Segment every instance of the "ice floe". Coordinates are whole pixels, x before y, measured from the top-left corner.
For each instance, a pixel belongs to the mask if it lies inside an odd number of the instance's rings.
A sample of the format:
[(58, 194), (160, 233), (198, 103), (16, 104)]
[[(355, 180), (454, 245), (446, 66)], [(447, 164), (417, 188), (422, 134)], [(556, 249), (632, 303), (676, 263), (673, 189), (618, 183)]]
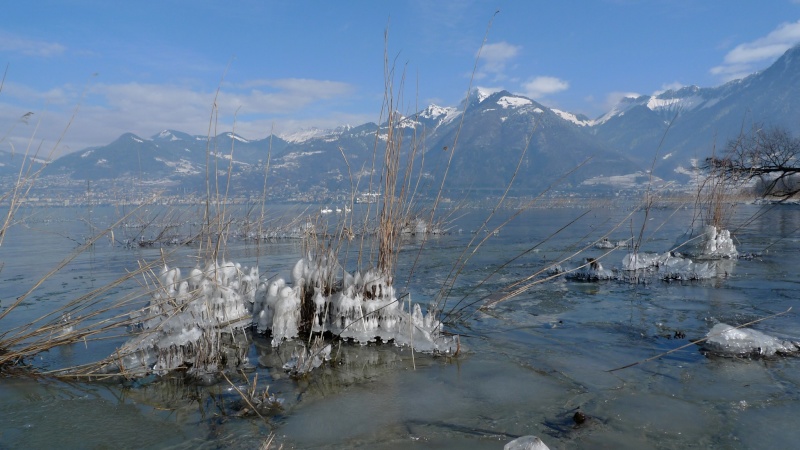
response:
[(777, 338), (756, 330), (748, 328), (739, 328), (723, 323), (718, 323), (710, 329), (702, 346), (704, 351), (714, 354), (724, 356), (755, 357), (765, 357), (800, 353), (800, 343)]

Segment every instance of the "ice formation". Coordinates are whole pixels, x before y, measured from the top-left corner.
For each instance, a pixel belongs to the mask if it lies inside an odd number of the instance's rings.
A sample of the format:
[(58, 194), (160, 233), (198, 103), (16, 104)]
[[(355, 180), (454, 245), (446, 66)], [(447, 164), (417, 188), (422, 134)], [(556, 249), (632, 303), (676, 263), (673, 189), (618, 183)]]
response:
[(713, 326), (706, 336), (706, 340), (703, 344), (703, 349), (712, 353), (725, 356), (767, 356), (794, 354), (800, 352), (800, 343), (781, 339), (771, 336), (759, 331), (747, 328), (736, 328), (728, 324), (720, 323)]
[(520, 437), (509, 442), (504, 446), (504, 450), (549, 450), (549, 447), (538, 437), (531, 435)]
[(612, 249), (620, 247), (623, 247), (627, 245), (629, 241), (625, 240), (614, 242), (611, 241), (607, 238), (603, 238), (596, 242), (594, 246), (599, 249)]
[[(147, 307), (132, 314), (133, 331), (137, 333), (111, 357), (105, 371), (137, 377), (153, 373), (161, 375), (177, 369), (185, 369), (191, 374), (202, 376), (230, 367), (248, 367), (247, 350), (249, 345), (243, 329), (252, 326), (260, 333), (271, 333), (273, 348), (304, 333), (329, 333), (358, 342), (391, 341), (398, 345), (410, 345), (417, 351), (451, 353), (457, 351), (458, 341), (441, 333), (441, 324), (432, 313), (424, 314), (420, 305), (398, 300), (390, 277), (375, 269), (351, 275), (342, 268), (333, 254), (322, 254), (312, 258), (310, 254), (294, 265), (291, 284), (279, 278), (269, 282), (259, 280), (258, 268), (246, 268), (232, 262), (211, 263), (203, 269), (195, 268), (183, 279), (179, 268), (163, 267)], [(330, 358), (331, 347), (317, 340), (312, 347), (295, 353), (284, 366), (284, 370), (297, 374), (307, 373)]]
[(187, 278), (181, 278), (181, 269), (164, 267), (158, 279), (159, 283), (153, 291), (148, 306), (133, 315), (137, 335), (122, 346), (117, 353), (116, 366), (108, 369), (134, 376), (142, 376), (150, 373), (161, 374), (182, 368), (199, 375), (216, 372), (226, 365), (248, 365), (246, 351), (236, 341), (245, 341), (244, 336), (237, 336), (237, 331), (243, 330), (250, 322), (250, 312), (246, 305), (253, 303), (259, 278), (257, 267), (248, 269), (231, 262), (211, 262), (204, 270), (193, 268)]
[(652, 275), (667, 281), (676, 280), (684, 281), (710, 279), (717, 276), (717, 271), (715, 265), (708, 262), (700, 263), (696, 263), (691, 260), (673, 252), (666, 252), (662, 254), (638, 252), (640, 253), (628, 253), (623, 257), (622, 266), (623, 271), (633, 272), (637, 271), (642, 272), (648, 272), (647, 275)]
[(303, 346), (293, 352), (292, 355), (283, 366), (284, 370), (294, 375), (303, 375), (322, 365), (324, 361), (330, 360), (330, 357), (332, 348), (330, 343), (325, 343), (321, 338), (317, 337), (309, 349), (307, 349)]
[(702, 251), (697, 257), (703, 259), (734, 259), (738, 257), (738, 253), (728, 230), (724, 229), (719, 229), (711, 224), (705, 227)]
[(566, 277), (571, 279), (583, 281), (588, 281), (609, 280), (614, 278), (614, 274), (611, 270), (605, 269), (599, 261), (593, 258), (585, 258), (583, 267), (571, 272), (567, 273)]
[(455, 340), (442, 335), (440, 323), (431, 312), (424, 314), (420, 305), (398, 300), (390, 277), (376, 269), (370, 269), (363, 273), (356, 272), (352, 275), (343, 269), (332, 254), (322, 254), (315, 257), (309, 256), (298, 261), (292, 271), (292, 288), (284, 280), (278, 279), (259, 289), (254, 300), (252, 320), (259, 333), (271, 332), (273, 346), (277, 346), (285, 339), (291, 339), (297, 336), (304, 323), (311, 322), (308, 331), (321, 333), (326, 332), (362, 343), (372, 342), (377, 340), (392, 341), (398, 345), (410, 345), (416, 350), (428, 352), (449, 352), (457, 350)]
[(637, 252), (639, 253), (628, 253), (623, 257), (621, 266), (612, 270), (606, 268), (595, 258), (584, 258), (578, 269), (566, 270), (559, 264), (548, 269), (547, 275), (552, 276), (564, 273), (567, 279), (586, 281), (616, 280), (626, 282), (637, 282), (656, 279), (667, 281), (684, 281), (705, 280), (720, 277), (725, 277), (732, 271), (734, 262), (729, 260), (719, 260), (696, 262), (675, 252), (655, 253)]
[(676, 248), (682, 252), (689, 254), (697, 259), (706, 260), (737, 259), (739, 255), (729, 231), (725, 229), (720, 229), (712, 225), (707, 225), (700, 234), (693, 230), (688, 232), (679, 238), (676, 242)]
[(595, 247), (599, 249), (612, 249), (616, 247), (617, 246), (613, 243), (607, 238), (604, 238), (599, 241), (595, 243)]

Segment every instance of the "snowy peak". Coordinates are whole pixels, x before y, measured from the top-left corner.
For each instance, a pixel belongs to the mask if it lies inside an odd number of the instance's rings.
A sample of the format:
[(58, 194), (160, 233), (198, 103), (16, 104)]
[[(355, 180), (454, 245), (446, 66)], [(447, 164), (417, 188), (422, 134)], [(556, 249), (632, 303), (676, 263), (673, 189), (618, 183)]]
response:
[(150, 140), (159, 142), (163, 142), (167, 141), (169, 142), (174, 141), (191, 140), (194, 138), (186, 133), (173, 130), (166, 129), (151, 137)]
[(450, 123), (462, 113), (457, 109), (453, 107), (441, 107), (433, 104), (430, 105), (418, 114), (418, 118), (421, 122), (425, 122), (428, 126), (432, 126), (434, 128)]
[(473, 106), (480, 104), (488, 98), (500, 91), (478, 87), (471, 90), (465, 100), (466, 104)]
[(441, 107), (437, 105), (432, 104), (419, 113), (419, 117), (426, 119), (438, 120), (444, 117), (450, 116), (458, 114), (458, 110), (453, 107)]
[(668, 90), (654, 96), (649, 97), (646, 106), (650, 109), (657, 112), (665, 111), (666, 112), (677, 113), (695, 110), (695, 109), (709, 106), (719, 100), (718, 96), (710, 89), (702, 89), (697, 86), (688, 86), (675, 90)]
[(166, 140), (171, 141), (180, 140), (180, 138), (179, 138), (173, 134), (170, 130), (163, 130), (158, 134), (152, 137), (152, 140)]
[(309, 141), (313, 139), (334, 139), (351, 130), (353, 128), (349, 125), (345, 125), (330, 129), (325, 129), (314, 127), (303, 129), (290, 133), (286, 133), (279, 136), (282, 139), (290, 143), (298, 144)]

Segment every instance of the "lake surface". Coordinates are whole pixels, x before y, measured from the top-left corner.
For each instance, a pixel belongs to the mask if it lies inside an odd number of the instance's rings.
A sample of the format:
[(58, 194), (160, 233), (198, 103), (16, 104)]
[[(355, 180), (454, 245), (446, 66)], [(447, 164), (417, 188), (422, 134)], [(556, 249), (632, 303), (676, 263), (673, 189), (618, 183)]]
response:
[[(446, 330), (461, 334), (462, 352), (456, 357), (435, 357), (388, 345), (335, 345), (338, 364), (327, 364), (300, 380), (291, 378), (281, 369), (287, 350), (273, 349), (268, 339), (255, 335), (248, 354), (256, 369), (246, 375), (280, 399), (283, 406), (265, 419), (236, 415), (242, 411), (241, 397), (226, 380), (206, 387), (176, 378), (112, 382), (72, 382), (14, 377), (0, 378), (0, 448), (257, 448), (271, 432), (284, 448), (500, 448), (515, 437), (534, 434), (552, 448), (794, 448), (800, 437), (795, 419), (800, 411), (800, 364), (797, 357), (749, 359), (706, 356), (694, 345), (623, 370), (608, 371), (656, 356), (702, 338), (718, 322), (738, 325), (796, 307), (790, 312), (752, 326), (771, 335), (800, 339), (798, 313), (800, 253), (800, 206), (738, 206), (730, 224), (739, 252), (758, 255), (731, 263), (726, 277), (694, 282), (667, 282), (662, 280), (579, 282), (559, 278), (534, 284), (530, 289), (487, 310), (477, 310), (486, 297), (575, 253), (561, 265), (574, 268), (586, 257), (600, 257), (606, 252), (590, 245), (607, 234), (612, 243), (638, 236), (644, 222), (643, 251), (667, 252), (692, 223), (691, 209), (662, 208), (645, 213), (608, 205), (595, 208), (555, 208), (527, 210), (495, 234), (490, 232), (515, 211), (502, 210), (482, 229), (488, 211), (464, 208), (449, 216), (449, 234), (429, 237), (420, 252), (421, 237), (407, 237), (399, 258), (395, 286), (422, 304), (435, 297), (456, 263), (470, 255), (445, 303), (447, 322)], [(99, 208), (25, 209), (1, 246), (2, 311), (92, 235), (92, 226), (106, 228), (121, 211)], [(197, 247), (140, 248), (122, 245), (141, 229), (117, 227), (112, 240), (106, 236), (68, 263), (0, 323), (0, 331), (33, 321), (55, 307), (105, 285), (164, 253), (171, 266), (190, 269), (196, 262)], [(246, 266), (258, 265), (262, 277), (288, 276), (306, 248), (298, 239), (281, 239), (257, 244), (231, 238), (225, 247), (225, 257)], [(110, 355), (126, 338), (122, 329), (118, 337), (65, 346), (42, 353), (29, 363), (44, 370), (87, 363)], [(114, 287), (104, 294), (110, 301), (143, 289), (141, 278)], [(176, 219), (153, 207), (145, 237)], [(616, 250), (600, 259), (605, 268), (620, 267), (625, 250)], [(299, 209), (277, 207), (268, 212), (278, 218), (301, 214)], [(469, 243), (486, 239), (477, 251), (463, 252)], [(576, 427), (572, 417), (580, 410), (587, 421)], [(232, 374), (233, 384), (246, 389), (245, 378)], [(350, 256), (344, 264), (352, 271), (355, 258)]]

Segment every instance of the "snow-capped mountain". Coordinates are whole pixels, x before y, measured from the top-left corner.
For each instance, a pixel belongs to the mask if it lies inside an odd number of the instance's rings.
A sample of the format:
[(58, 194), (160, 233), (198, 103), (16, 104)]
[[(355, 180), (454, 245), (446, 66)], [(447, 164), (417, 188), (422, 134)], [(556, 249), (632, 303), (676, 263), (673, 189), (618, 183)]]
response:
[[(691, 179), (698, 161), (723, 148), (726, 142), (752, 123), (783, 126), (796, 133), (800, 130), (800, 55), (800, 46), (789, 50), (768, 69), (743, 79), (708, 88), (689, 86), (652, 95), (624, 99), (605, 114), (595, 119), (548, 107), (523, 96), (504, 91), (494, 92), (475, 88), (458, 107), (427, 106), (420, 111), (401, 118), (397, 123), (407, 149), (415, 148), (412, 178), (421, 180), (419, 190), (438, 188), (447, 172), (446, 189), (481, 195), (502, 191), (512, 178), (517, 192), (534, 194), (556, 182), (558, 188), (616, 189), (647, 183), (652, 179), (649, 169), (654, 166), (656, 179), (671, 180), (681, 184)], [(230, 170), (239, 186), (263, 189), (263, 176), (269, 159), (269, 178), (279, 185), (299, 191), (348, 191), (356, 185), (365, 190), (371, 175), (374, 184), (380, 180), (382, 157), (373, 162), (373, 156), (382, 154), (388, 124), (367, 123), (357, 126), (346, 125), (332, 129), (310, 129), (277, 137), (256, 140), (226, 132), (210, 139), (167, 129), (147, 139), (128, 133), (108, 145), (79, 151), (56, 160), (47, 167), (46, 172), (68, 174), (79, 179), (111, 178), (127, 175), (185, 185), (205, 180), (207, 159), (215, 164), (209, 172)]]
[(657, 95), (623, 99), (610, 111), (596, 120), (592, 127), (595, 135), (640, 163), (655, 161), (656, 171), (662, 177), (684, 181), (694, 161), (722, 151), (729, 140), (734, 139), (744, 127), (749, 128), (754, 125), (781, 126), (795, 133), (800, 132), (800, 93), (800, 45), (788, 51), (769, 68), (740, 80), (735, 80), (717, 87), (705, 88), (690, 86), (663, 92)]

